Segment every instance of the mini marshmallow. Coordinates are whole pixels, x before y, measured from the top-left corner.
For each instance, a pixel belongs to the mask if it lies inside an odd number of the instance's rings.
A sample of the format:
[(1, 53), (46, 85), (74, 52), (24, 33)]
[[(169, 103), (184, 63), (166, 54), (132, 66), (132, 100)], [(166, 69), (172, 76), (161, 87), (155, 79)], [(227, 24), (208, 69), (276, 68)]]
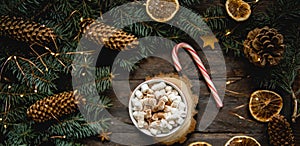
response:
[(170, 124), (174, 126), (176, 124), (174, 120), (170, 120), (169, 122), (168, 120), (169, 124)]
[(172, 94), (168, 96), (169, 100), (172, 102), (176, 100), (182, 101), (181, 100), (181, 96), (175, 95), (176, 94)]
[(177, 90), (173, 90), (172, 93), (175, 95), (179, 95), (178, 91)]
[(150, 134), (157, 135), (158, 134), (158, 130), (153, 128), (151, 128), (148, 130), (152, 133)]
[(160, 94), (165, 95), (166, 94), (166, 90), (164, 89), (160, 90), (159, 89)]
[(137, 111), (133, 112), (133, 115), (136, 120), (144, 120), (144, 117), (146, 113), (141, 111)]
[(143, 127), (144, 129), (148, 129), (149, 128), (149, 124), (146, 122), (144, 122), (144, 126)]
[(160, 100), (156, 106), (154, 107), (157, 107), (157, 111), (164, 110), (165, 102), (161, 100)]
[(166, 102), (168, 101), (168, 97), (166, 96), (162, 96), (159, 100)]
[(145, 110), (146, 115), (145, 116), (146, 119), (149, 119), (153, 116), (152, 115), (151, 109), (146, 109), (148, 110)]
[(137, 124), (139, 128), (145, 128), (145, 123), (147, 123), (143, 120), (138, 120), (138, 123)]
[(149, 94), (153, 94), (155, 92), (151, 89), (150, 89), (145, 93)]
[(152, 128), (158, 129), (160, 127), (160, 123), (162, 122), (158, 121), (152, 121), (154, 122), (150, 123), (149, 127)]
[(176, 108), (178, 108), (180, 103), (180, 101), (176, 100), (172, 102), (171, 107)]
[(173, 88), (170, 86), (166, 86), (165, 89), (167, 92), (170, 91), (172, 91)]
[(153, 98), (144, 98), (143, 100), (142, 98), (142, 103), (145, 107), (147, 105), (152, 107), (156, 105), (157, 104), (157, 100)]
[(179, 104), (177, 108), (181, 111), (184, 111), (186, 107), (186, 106), (183, 102), (179, 102)]
[(169, 124), (166, 125), (169, 130), (172, 130), (173, 128), (173, 126)]
[(146, 97), (149, 98), (155, 98), (155, 95), (151, 94), (147, 94)]
[(170, 112), (172, 107), (167, 105), (165, 105), (164, 112), (168, 113), (169, 112)]
[(144, 111), (150, 109), (152, 109), (152, 106), (148, 105), (144, 105), (143, 108)]
[(163, 96), (165, 95), (163, 93), (159, 91), (155, 91), (154, 94), (154, 95), (156, 98), (157, 99), (158, 99)]
[(166, 117), (166, 120), (170, 121), (173, 120), (177, 120), (179, 117), (180, 116), (176, 114), (172, 114), (172, 115)]
[(143, 109), (143, 105), (142, 104), (138, 99), (135, 98), (133, 99), (132, 100), (133, 109), (134, 111), (141, 110)]
[(143, 84), (142, 86), (141, 84), (141, 89), (142, 93), (144, 93), (148, 92), (150, 88), (149, 88), (148, 84)]
[(143, 110), (143, 106), (141, 105), (139, 106), (134, 106), (133, 109), (135, 111), (139, 111)]
[(174, 115), (177, 114), (178, 114), (179, 110), (176, 108), (171, 108), (170, 112)]
[(168, 96), (172, 94), (175, 94), (171, 91), (166, 91), (166, 95)]
[(157, 121), (159, 119), (165, 118), (165, 114), (166, 113), (161, 112), (153, 114), (152, 119), (153, 120)]
[(142, 99), (143, 98), (143, 94), (140, 90), (136, 90), (135, 94), (137, 98)]
[(182, 118), (178, 118), (180, 119), (177, 119), (176, 123), (180, 125), (184, 122), (184, 119)]
[(162, 119), (160, 125), (162, 127), (167, 127), (165, 126), (169, 123), (164, 119)]
[(152, 90), (157, 91), (163, 89), (167, 86), (165, 83), (166, 82), (161, 82), (157, 84), (154, 84), (151, 88)]

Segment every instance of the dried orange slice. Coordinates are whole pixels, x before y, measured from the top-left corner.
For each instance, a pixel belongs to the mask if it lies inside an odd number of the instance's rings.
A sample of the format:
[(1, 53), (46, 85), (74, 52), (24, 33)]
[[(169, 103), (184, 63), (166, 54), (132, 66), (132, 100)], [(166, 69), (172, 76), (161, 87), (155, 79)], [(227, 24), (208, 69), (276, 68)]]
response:
[(283, 101), (280, 95), (272, 91), (266, 90), (259, 90), (252, 93), (250, 98), (249, 107), (250, 112), (255, 119), (262, 122), (266, 122), (270, 121), (273, 116), (280, 113), (281, 110), (283, 106)]
[(232, 17), (234, 20), (239, 21), (244, 21), (248, 19), (251, 13), (251, 9), (250, 5), (242, 0), (227, 0), (225, 6), (226, 6), (226, 10), (230, 17)]
[(247, 136), (235, 136), (233, 137), (228, 141), (227, 142), (225, 145), (226, 146), (260, 146), (260, 143), (258, 141), (251, 137)]
[(192, 143), (191, 143), (187, 146), (212, 146), (212, 145), (206, 142), (194, 142)]
[(154, 20), (158, 22), (165, 22), (171, 20), (175, 15), (178, 11), (180, 6), (178, 0), (147, 0), (146, 7), (147, 14)]

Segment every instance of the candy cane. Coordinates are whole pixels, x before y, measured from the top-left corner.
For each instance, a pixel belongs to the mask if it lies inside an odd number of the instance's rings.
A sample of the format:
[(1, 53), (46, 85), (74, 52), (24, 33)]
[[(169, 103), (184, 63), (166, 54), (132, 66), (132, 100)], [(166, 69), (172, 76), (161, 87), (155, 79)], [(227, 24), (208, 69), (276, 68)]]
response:
[(202, 74), (207, 83), (208, 86), (211, 91), (212, 94), (216, 102), (218, 108), (219, 107), (223, 107), (223, 104), (211, 79), (207, 72), (207, 71), (202, 62), (197, 54), (197, 52), (189, 45), (185, 43), (178, 43), (173, 49), (172, 53), (172, 57), (175, 67), (177, 71), (181, 71), (182, 69), (182, 68), (179, 62), (178, 55), (178, 51), (180, 48), (184, 48), (185, 49), (191, 54)]

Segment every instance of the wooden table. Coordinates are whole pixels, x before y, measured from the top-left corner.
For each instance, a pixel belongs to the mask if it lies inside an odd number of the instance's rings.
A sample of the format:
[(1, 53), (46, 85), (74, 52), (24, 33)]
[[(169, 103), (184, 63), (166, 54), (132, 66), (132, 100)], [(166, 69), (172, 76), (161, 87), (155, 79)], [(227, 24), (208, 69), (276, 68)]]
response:
[[(226, 93), (224, 99), (224, 106), (220, 111), (217, 116), (209, 127), (201, 132), (197, 127), (194, 132), (188, 136), (188, 140), (183, 144), (186, 145), (195, 141), (206, 141), (216, 146), (221, 146), (225, 144), (227, 140), (236, 135), (246, 135), (254, 137), (256, 139), (264, 146), (268, 145), (267, 128), (267, 124), (258, 122), (252, 117), (248, 109), (248, 105), (250, 94), (258, 88), (254, 84), (249, 74), (251, 71), (251, 67), (248, 61), (242, 58), (236, 58), (229, 56), (225, 56), (227, 76), (226, 79), (227, 83), (226, 88)], [(172, 65), (166, 61), (159, 58), (151, 57), (141, 61), (138, 65), (140, 67), (135, 71), (131, 72), (130, 77), (130, 87), (132, 91), (138, 84), (144, 81), (146, 76), (154, 76), (160, 73), (174, 73), (175, 71)], [(198, 113), (196, 117), (197, 121), (199, 122), (203, 113), (210, 94), (201, 76), (198, 80), (196, 76), (192, 78), (191, 82), (200, 82), (199, 87), (193, 87), (192, 89), (194, 92), (200, 89), (199, 103), (197, 107)], [(133, 125), (130, 119), (127, 106), (121, 103), (118, 98), (113, 98), (113, 103), (114, 105), (109, 111), (112, 115), (120, 121), (129, 125)], [(127, 138), (135, 139), (136, 133), (136, 129), (116, 124), (114, 126), (114, 133), (118, 129), (124, 131), (128, 131), (123, 135), (125, 136), (131, 135)], [(129, 100), (130, 93), (124, 93), (122, 100)], [(103, 145), (101, 143), (90, 141), (91, 145)], [(289, 111), (290, 104), (285, 104), (285, 111)], [(104, 145), (118, 145), (112, 142), (106, 143)], [(218, 78), (216, 83), (217, 84), (218, 80), (223, 80), (223, 78)], [(113, 90), (109, 94), (114, 95)], [(186, 60), (190, 60), (190, 58), (186, 58)]]
[[(248, 108), (249, 97), (251, 93), (259, 88), (254, 84), (251, 76), (252, 66), (247, 60), (242, 57), (234, 57), (229, 55), (225, 55), (226, 73), (226, 77), (218, 76), (218, 72), (216, 70), (209, 73), (216, 75), (214, 79), (216, 84), (225, 80), (227, 85), (222, 87), (225, 88), (224, 106), (220, 111), (210, 126), (202, 132), (197, 127), (194, 132), (188, 136), (188, 140), (183, 144), (186, 145), (195, 141), (205, 141), (210, 143), (214, 146), (222, 146), (232, 137), (236, 135), (245, 135), (252, 136), (260, 142), (262, 146), (268, 146), (267, 125), (266, 123), (257, 122), (251, 115)], [(129, 80), (131, 91), (139, 84), (144, 81), (146, 76), (154, 76), (160, 73), (176, 73), (174, 67), (168, 62), (160, 58), (151, 57), (141, 61), (138, 65), (138, 69), (130, 73), (130, 82)], [(210, 94), (202, 77), (198, 77), (199, 73), (191, 71), (189, 74), (190, 81), (199, 83), (199, 86), (194, 86), (192, 89), (194, 93), (200, 91), (199, 102), (197, 107), (198, 113), (196, 117), (197, 121), (200, 121)], [(116, 98), (112, 98), (114, 106), (109, 110), (110, 114), (120, 121), (129, 125), (133, 125), (130, 119), (127, 106), (123, 104)], [(118, 129), (124, 132), (123, 136), (134, 141), (138, 136), (135, 128), (130, 128), (114, 123), (114, 130)], [(289, 117), (290, 117), (291, 107), (291, 103), (289, 95), (283, 95), (285, 97), (285, 104), (282, 113)], [(213, 3), (205, 3), (201, 6), (197, 6), (199, 11), (204, 11), (209, 5), (221, 5), (222, 3), (218, 0), (212, 4)], [(263, 1), (262, 4), (257, 7), (258, 10), (264, 10), (271, 1)], [(121, 96), (123, 102), (129, 100), (130, 93), (126, 92)], [(90, 140), (86, 143), (90, 145), (102, 145), (104, 144), (94, 140)], [(111, 142), (106, 142), (105, 145), (118, 145), (118, 144)], [(188, 58), (183, 58), (183, 62), (192, 59)], [(107, 94), (114, 95), (113, 91)], [(189, 64), (193, 67), (193, 62)], [(225, 67), (220, 66), (221, 69)], [(206, 61), (205, 64), (208, 66)], [(211, 49), (207, 47), (206, 49)]]

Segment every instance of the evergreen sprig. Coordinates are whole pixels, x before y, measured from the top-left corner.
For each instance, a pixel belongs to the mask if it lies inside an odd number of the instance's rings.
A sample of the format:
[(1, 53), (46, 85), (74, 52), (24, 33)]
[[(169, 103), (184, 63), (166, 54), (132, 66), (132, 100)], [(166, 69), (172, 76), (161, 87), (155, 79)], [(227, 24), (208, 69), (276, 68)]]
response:
[[(109, 117), (105, 117), (106, 110), (112, 106), (111, 99), (105, 92), (111, 88), (111, 81), (114, 76), (110, 67), (95, 67), (95, 54), (88, 54), (78, 51), (79, 42), (77, 37), (80, 33), (80, 18), (88, 18), (99, 19), (107, 24), (124, 30), (137, 36), (142, 40), (136, 49), (128, 51), (128, 56), (115, 59), (116, 63), (127, 71), (131, 71), (137, 68), (138, 61), (156, 52), (160, 46), (149, 42), (160, 42), (162, 37), (173, 41), (160, 43), (165, 48), (173, 48), (174, 43), (185, 41), (193, 43), (192, 38), (197, 38), (208, 33), (207, 24), (219, 38), (222, 48), (228, 53), (232, 52), (237, 56), (243, 56), (243, 41), (249, 31), (257, 27), (269, 26), (277, 29), (284, 35), (284, 39), (287, 46), (285, 56), (279, 66), (265, 69), (255, 68), (253, 76), (258, 82), (261, 87), (270, 89), (279, 88), (289, 93), (300, 64), (299, 38), (300, 0), (277, 0), (266, 13), (258, 13), (254, 11), (250, 19), (242, 23), (237, 23), (228, 16), (224, 7), (218, 6), (211, 7), (199, 15), (180, 10), (176, 15), (180, 18), (172, 20), (167, 24), (152, 21), (145, 11), (144, 1), (136, 1), (121, 9), (117, 6), (132, 2), (128, 0), (77, 0), (73, 1), (65, 0), (12, 0), (0, 2), (0, 15), (17, 16), (34, 21), (53, 29), (58, 37), (54, 44), (43, 46), (32, 45), (34, 50), (38, 50), (39, 56), (32, 52), (29, 44), (9, 39), (1, 35), (0, 56), (1, 83), (0, 94), (0, 145), (41, 145), (45, 144), (66, 145), (80, 145), (79, 139), (97, 135), (99, 131), (109, 127)], [(76, 87), (82, 95), (86, 95), (86, 105), (79, 108), (80, 112), (74, 113), (48, 123), (38, 124), (27, 118), (25, 111), (30, 105), (43, 98), (71, 88)], [(81, 79), (75, 86), (70, 81), (65, 87), (58, 86), (61, 81), (70, 76)], [(202, 3), (204, 1), (190, 0), (181, 0), (180, 5), (188, 7)], [(174, 24), (179, 24), (185, 27), (180, 29), (175, 27)], [(51, 52), (45, 48), (50, 48)], [(77, 55), (81, 56), (78, 60)]]
[[(111, 8), (124, 2), (125, 1), (79, 1), (57, 0), (46, 1), (42, 0), (13, 0), (11, 1), (1, 1), (1, 10), (0, 15), (18, 16), (38, 23), (54, 29), (58, 37), (54, 44), (46, 44), (46, 46), (42, 46), (27, 44), (6, 38), (5, 36), (1, 36), (2, 41), (0, 47), (1, 80), (0, 97), (0, 145), (41, 145), (45, 144), (68, 145), (77, 145), (81, 143), (74, 139), (84, 138), (97, 135), (100, 129), (102, 130), (108, 127), (108, 117), (94, 117), (94, 119), (88, 119), (78, 112), (68, 115), (57, 121), (54, 120), (47, 123), (38, 124), (27, 118), (26, 112), (28, 107), (37, 101), (62, 91), (69, 90), (73, 87), (70, 81), (65, 87), (58, 84), (70, 76), (74, 69), (73, 62), (75, 55), (80, 54), (77, 49), (78, 42), (75, 38), (80, 32), (79, 24), (81, 17), (97, 18), (101, 16), (101, 12), (107, 11)], [(111, 80), (110, 68), (87, 68), (80, 66), (79, 74), (92, 70), (95, 74), (96, 81), (86, 83), (86, 86), (91, 87), (88, 84), (96, 83), (98, 90), (100, 94), (110, 88)], [(87, 97), (87, 104), (83, 109), (93, 115), (96, 111), (100, 116), (102, 111), (112, 106), (110, 98), (102, 95), (98, 99)], [(38, 55), (31, 51), (33, 49), (38, 52)], [(49, 47), (51, 51), (45, 49)], [(67, 137), (59, 137), (65, 135)]]
[[(299, 60), (299, 24), (298, 20), (300, 19), (300, 5), (298, 0), (277, 0), (268, 8), (266, 12), (257, 11), (253, 11), (249, 20), (240, 23), (234, 22), (235, 21), (227, 16), (225, 9), (225, 7), (214, 6), (207, 9), (203, 16), (206, 18), (215, 18), (217, 19), (208, 20), (208, 25), (210, 26), (217, 36), (223, 49), (230, 54), (234, 54), (234, 56), (243, 56), (243, 42), (246, 37), (248, 32), (258, 27), (259, 28), (266, 26), (272, 27), (276, 29), (284, 35), (284, 43), (287, 45), (284, 58), (278, 66), (270, 68), (259, 68), (253, 67), (254, 69), (251, 74), (255, 80), (261, 88), (272, 89), (279, 88), (286, 92), (290, 93), (291, 89), (291, 86), (294, 81), (300, 63)], [(260, 4), (259, 1), (255, 6)]]

